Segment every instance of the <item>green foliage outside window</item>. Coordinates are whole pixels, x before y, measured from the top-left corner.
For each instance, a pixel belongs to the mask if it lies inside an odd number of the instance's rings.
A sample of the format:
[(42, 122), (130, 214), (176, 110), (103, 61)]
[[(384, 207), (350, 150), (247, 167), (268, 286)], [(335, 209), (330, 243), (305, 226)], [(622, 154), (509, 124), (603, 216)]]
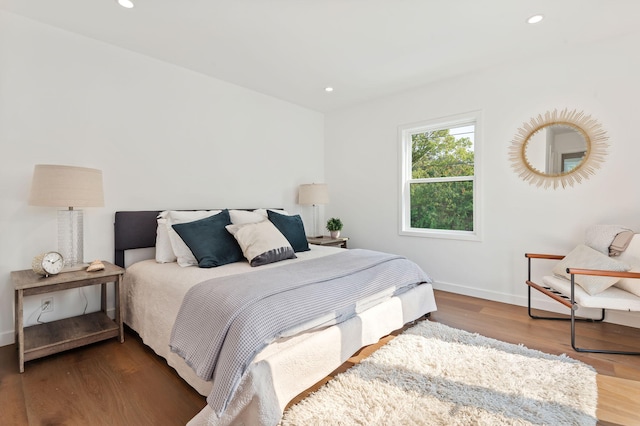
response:
[[(468, 180), (445, 182), (428, 182), (410, 183), (410, 227), (415, 228), (473, 231), (473, 180)], [(450, 129), (442, 129), (412, 135), (412, 179), (474, 176), (474, 160), (473, 143), (471, 139), (467, 137), (457, 138), (450, 134)]]

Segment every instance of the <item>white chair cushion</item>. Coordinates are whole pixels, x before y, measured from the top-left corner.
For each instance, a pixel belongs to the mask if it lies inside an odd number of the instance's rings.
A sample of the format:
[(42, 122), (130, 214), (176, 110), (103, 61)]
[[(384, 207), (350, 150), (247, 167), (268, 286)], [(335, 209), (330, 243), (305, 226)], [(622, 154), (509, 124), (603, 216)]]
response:
[[(635, 234), (627, 247), (616, 259), (626, 263), (631, 266), (630, 272), (640, 272), (640, 234)], [(614, 287), (620, 288), (636, 295), (640, 297), (640, 279), (628, 278), (623, 278), (614, 284)]]
[[(582, 288), (578, 285), (574, 285), (574, 293), (575, 301), (580, 307), (610, 309), (628, 311), (640, 311), (640, 297), (619, 288), (611, 287), (594, 296), (590, 295)], [(555, 276), (544, 276), (542, 280), (545, 285), (550, 287), (568, 297), (570, 297), (571, 291), (571, 284), (569, 280)]]

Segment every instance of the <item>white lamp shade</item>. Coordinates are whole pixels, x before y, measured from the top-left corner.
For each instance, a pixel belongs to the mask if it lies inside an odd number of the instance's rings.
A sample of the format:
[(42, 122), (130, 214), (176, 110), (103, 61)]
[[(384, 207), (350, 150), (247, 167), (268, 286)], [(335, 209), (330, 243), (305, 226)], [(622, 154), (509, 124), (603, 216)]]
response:
[(55, 165), (35, 165), (29, 201), (29, 205), (57, 207), (104, 207), (102, 171), (95, 169), (71, 166)]
[(298, 204), (303, 205), (321, 205), (329, 203), (329, 199), (328, 188), (326, 184), (317, 184), (304, 184), (300, 185), (299, 189), (298, 200)]

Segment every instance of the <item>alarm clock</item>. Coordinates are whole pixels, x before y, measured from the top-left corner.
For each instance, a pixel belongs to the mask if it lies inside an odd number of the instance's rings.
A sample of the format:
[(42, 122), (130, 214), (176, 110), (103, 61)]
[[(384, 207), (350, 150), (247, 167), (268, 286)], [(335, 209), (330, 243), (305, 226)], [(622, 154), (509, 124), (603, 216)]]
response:
[(42, 275), (46, 277), (50, 275), (54, 275), (59, 273), (62, 271), (64, 264), (63, 256), (57, 252), (52, 251), (38, 255), (33, 259), (32, 264), (32, 269), (36, 274)]

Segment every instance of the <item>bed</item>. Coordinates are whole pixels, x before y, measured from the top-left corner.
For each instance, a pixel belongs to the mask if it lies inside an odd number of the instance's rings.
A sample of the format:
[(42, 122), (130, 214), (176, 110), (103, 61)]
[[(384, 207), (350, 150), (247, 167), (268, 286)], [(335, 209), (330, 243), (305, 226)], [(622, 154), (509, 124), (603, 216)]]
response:
[[(190, 421), (188, 425), (274, 425), (278, 423), (288, 402), (329, 374), (361, 348), (437, 309), (430, 280), (422, 271), (409, 271), (411, 262), (405, 259), (375, 252), (309, 245), (307, 250), (296, 251), (294, 257), (255, 267), (250, 266), (249, 258), (215, 267), (181, 266), (178, 260), (162, 259), (162, 253), (167, 250), (164, 218), (168, 211), (121, 211), (115, 213), (115, 263), (127, 268), (123, 282), (123, 307), (125, 323), (140, 335), (144, 343), (165, 359), (190, 386), (209, 399), (207, 405)], [(203, 374), (188, 355), (191, 349), (176, 346), (198, 340), (197, 347), (202, 346), (197, 338), (191, 338), (192, 331), (198, 328), (199, 315), (193, 315), (185, 306), (189, 300), (202, 298), (196, 291), (212, 283), (217, 287), (240, 288), (235, 280), (252, 280), (259, 276), (268, 281), (280, 281), (283, 276), (316, 276), (316, 271), (333, 269), (326, 266), (343, 263), (355, 269), (362, 262), (372, 262), (376, 259), (376, 265), (357, 269), (369, 273), (380, 270), (387, 280), (395, 280), (389, 264), (418, 278), (401, 278), (417, 282), (402, 288), (375, 288), (359, 293), (358, 300), (321, 315), (303, 310), (306, 317), (300, 322), (290, 312), (280, 316), (290, 322), (270, 338), (255, 336), (256, 342), (262, 342), (249, 357), (247, 362), (233, 361), (240, 364), (236, 379), (231, 381), (229, 397), (224, 397), (219, 385), (223, 380), (214, 375), (215, 381)], [(231, 225), (242, 230), (258, 228), (251, 223), (261, 214), (269, 229), (283, 213), (287, 224), (300, 217), (275, 209), (231, 210)], [(339, 293), (346, 285), (336, 279), (351, 279), (351, 274), (330, 271), (331, 278), (317, 278), (322, 283), (309, 283), (308, 287), (334, 285), (328, 293)], [(258, 330), (274, 307), (244, 315), (257, 321), (243, 327)], [(216, 360), (226, 368), (218, 367), (213, 372), (230, 370), (222, 361), (236, 349), (227, 345)], [(193, 229), (192, 224), (215, 220), (206, 218), (186, 221)], [(289, 228), (278, 228), (290, 240)], [(312, 306), (321, 305), (317, 293)], [(225, 336), (235, 334), (231, 327), (224, 332)], [(291, 290), (283, 291), (277, 290), (278, 294), (291, 294)], [(237, 242), (244, 248), (243, 241), (236, 236)], [(302, 242), (291, 242), (292, 248)], [(185, 333), (180, 343), (180, 330)], [(362, 276), (369, 281), (379, 280)]]

